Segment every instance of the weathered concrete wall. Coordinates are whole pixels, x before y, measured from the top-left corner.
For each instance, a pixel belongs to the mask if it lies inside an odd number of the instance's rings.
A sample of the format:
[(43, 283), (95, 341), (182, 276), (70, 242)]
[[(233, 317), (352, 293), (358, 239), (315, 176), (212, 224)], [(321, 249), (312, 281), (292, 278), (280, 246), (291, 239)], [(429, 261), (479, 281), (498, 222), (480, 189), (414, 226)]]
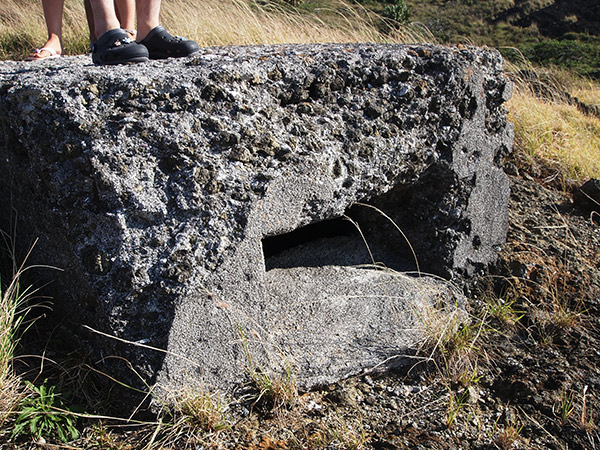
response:
[(308, 45), (208, 49), (196, 58), (116, 67), (93, 67), (87, 57), (63, 58), (40, 64), (0, 62), (0, 149), (2, 208), (18, 210), (23, 238), (40, 237), (34, 260), (61, 267), (65, 272), (53, 274), (62, 293), (54, 302), (75, 321), (124, 339), (167, 350), (167, 354), (98, 337), (93, 345), (126, 356), (149, 381), (173, 387), (194, 379), (217, 388), (232, 389), (244, 380), (246, 359), (240, 340), (243, 333), (256, 360), (265, 364), (283, 354), (293, 363), (303, 386), (327, 382), (396, 360), (421, 338), (416, 312), (441, 299), (460, 304), (460, 296), (434, 278), (405, 276), (373, 267), (374, 261), (399, 270), (417, 270), (417, 264), (397, 224), (411, 243), (422, 270), (459, 280), (494, 260), (496, 247), (504, 241), (507, 224), (508, 183), (499, 164), (513, 142), (502, 104), (510, 95), (510, 85), (502, 75), (502, 61), (497, 52), (422, 46), (350, 45)]

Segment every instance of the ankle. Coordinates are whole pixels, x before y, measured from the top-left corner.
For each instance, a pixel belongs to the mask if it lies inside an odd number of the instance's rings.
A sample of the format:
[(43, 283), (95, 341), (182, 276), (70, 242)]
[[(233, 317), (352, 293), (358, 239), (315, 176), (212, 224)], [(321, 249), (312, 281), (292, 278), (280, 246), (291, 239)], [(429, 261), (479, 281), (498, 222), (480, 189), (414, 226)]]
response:
[(95, 25), (95, 35), (96, 39), (100, 38), (102, 35), (111, 30), (116, 29), (120, 29), (120, 24), (117, 20), (117, 22), (111, 21), (110, 22), (98, 21)]
[(57, 52), (57, 54), (61, 54), (62, 52), (62, 43), (60, 37), (59, 37), (55, 35), (51, 35), (46, 42), (43, 47), (50, 48), (51, 48)]
[(137, 35), (137, 41), (139, 42), (143, 40), (150, 32), (151, 31), (158, 26), (160, 25), (157, 23), (156, 24), (152, 22), (153, 23), (140, 23), (138, 24)]

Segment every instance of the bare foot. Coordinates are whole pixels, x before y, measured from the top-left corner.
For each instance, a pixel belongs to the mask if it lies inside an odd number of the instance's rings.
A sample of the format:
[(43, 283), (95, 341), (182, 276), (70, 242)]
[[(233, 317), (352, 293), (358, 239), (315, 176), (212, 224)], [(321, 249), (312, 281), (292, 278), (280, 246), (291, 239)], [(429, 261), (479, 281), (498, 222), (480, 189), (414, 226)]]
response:
[(55, 38), (50, 38), (41, 48), (35, 49), (30, 53), (26, 60), (30, 61), (47, 59), (62, 56), (62, 48), (61, 44), (59, 40)]

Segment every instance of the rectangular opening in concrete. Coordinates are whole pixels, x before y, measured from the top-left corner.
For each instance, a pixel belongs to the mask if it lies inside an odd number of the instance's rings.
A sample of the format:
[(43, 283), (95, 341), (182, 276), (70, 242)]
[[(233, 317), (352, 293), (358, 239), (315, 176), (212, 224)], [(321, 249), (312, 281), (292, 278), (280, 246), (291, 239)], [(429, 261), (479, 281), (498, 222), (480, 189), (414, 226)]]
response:
[(373, 209), (359, 205), (354, 205), (346, 211), (343, 216), (305, 226), (285, 234), (267, 237), (262, 240), (262, 246), (266, 270), (300, 267), (344, 266), (379, 265), (399, 271), (416, 271), (416, 265), (411, 252), (402, 235), (389, 220)]

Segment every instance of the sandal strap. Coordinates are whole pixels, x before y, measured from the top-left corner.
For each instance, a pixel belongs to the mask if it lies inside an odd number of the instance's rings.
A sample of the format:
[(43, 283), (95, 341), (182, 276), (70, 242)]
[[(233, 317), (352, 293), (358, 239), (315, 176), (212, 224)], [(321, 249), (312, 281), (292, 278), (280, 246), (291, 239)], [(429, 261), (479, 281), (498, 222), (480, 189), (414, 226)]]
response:
[(53, 48), (47, 47), (43, 47), (41, 48), (37, 48), (33, 50), (33, 53), (38, 54), (39, 54), (43, 51), (46, 51), (50, 53), (52, 57), (53, 56), (56, 56), (58, 53)]

